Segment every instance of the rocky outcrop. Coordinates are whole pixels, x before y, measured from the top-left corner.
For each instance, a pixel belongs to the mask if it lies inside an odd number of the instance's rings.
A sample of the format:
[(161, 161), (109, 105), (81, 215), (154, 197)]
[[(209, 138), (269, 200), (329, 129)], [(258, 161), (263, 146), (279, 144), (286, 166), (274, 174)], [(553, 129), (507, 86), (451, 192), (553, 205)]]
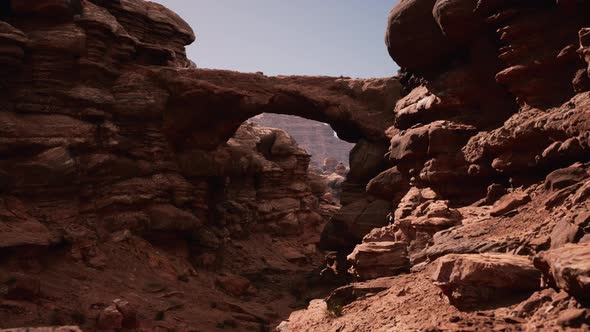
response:
[[(576, 92), (583, 92), (571, 83), (578, 69), (583, 68), (581, 59), (575, 52), (581, 44), (580, 54), (584, 54), (585, 47), (583, 27), (587, 18), (580, 13), (588, 9), (584, 3), (566, 5), (562, 3), (506, 3), (440, 0), (423, 2), (401, 1), (390, 15), (387, 40), (390, 53), (405, 71), (423, 79), (422, 84), (414, 89), (396, 105), (396, 120), (390, 155), (401, 171), (449, 197), (460, 195), (449, 191), (448, 183), (463, 183), (463, 195), (467, 188), (475, 188), (498, 174), (522, 182), (531, 177), (531, 168), (541, 169), (541, 174), (549, 167), (564, 166), (568, 163), (582, 159), (586, 148), (585, 138), (579, 137), (584, 130), (584, 94), (575, 97)], [(468, 125), (475, 126), (460, 136), (439, 136), (434, 141), (443, 143), (447, 138), (455, 141), (445, 143), (446, 151), (429, 151), (426, 133), (438, 124), (437, 120), (451, 121), (451, 128)], [(570, 112), (572, 126), (568, 126), (557, 114), (568, 112), (560, 105), (571, 98), (569, 110), (576, 108), (577, 112)], [(548, 31), (544, 37), (526, 38), (528, 31)], [(525, 111), (515, 115), (502, 126), (503, 122), (517, 109), (516, 104), (522, 105)], [(560, 118), (552, 125), (552, 118)], [(502, 47), (496, 46), (498, 39)], [(551, 29), (558, 24), (559, 29)]]
[[(344, 329), (364, 331), (389, 330), (459, 331), (466, 330), (547, 330), (586, 329), (590, 326), (585, 286), (584, 252), (588, 239), (588, 118), (589, 94), (588, 49), (589, 3), (582, 1), (499, 1), (441, 0), (423, 1), (401, 0), (390, 14), (385, 41), (390, 55), (402, 68), (399, 76), (406, 92), (394, 108), (394, 124), (385, 132), (390, 139), (387, 167), (367, 184), (367, 193), (394, 203), (387, 224), (366, 235), (366, 241), (400, 241), (407, 244), (410, 272), (392, 278), (393, 284), (373, 297), (347, 301), (335, 316), (319, 316), (324, 304), (320, 301), (311, 303), (307, 310), (293, 313), (287, 323), (291, 330), (315, 329), (329, 331)], [(432, 274), (443, 288), (439, 290), (426, 276)], [(441, 290), (451, 302), (438, 302)], [(541, 272), (545, 281), (543, 286), (539, 284)]]

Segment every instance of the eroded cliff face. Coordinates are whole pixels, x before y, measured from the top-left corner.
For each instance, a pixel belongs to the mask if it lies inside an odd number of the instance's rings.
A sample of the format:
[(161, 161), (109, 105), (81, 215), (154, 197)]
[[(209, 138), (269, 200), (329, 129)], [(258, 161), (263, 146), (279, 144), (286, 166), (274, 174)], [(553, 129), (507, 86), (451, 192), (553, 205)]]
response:
[(388, 157), (394, 166), (371, 180), (366, 191), (394, 202), (390, 225), (372, 230), (348, 257), (352, 273), (361, 281), (338, 289), (324, 300), (312, 301), (307, 310), (296, 312), (278, 327), (280, 331), (458, 331), (489, 330), (508, 331), (587, 330), (590, 326), (588, 291), (590, 272), (589, 218), (590, 144), (589, 137), (588, 32), (590, 5), (587, 1), (541, 1), (401, 0), (390, 14), (386, 42), (391, 56), (402, 68), (399, 76), (408, 93), (395, 105), (394, 124), (387, 132), (391, 139)]
[(395, 79), (355, 80), (324, 77), (276, 77), (192, 68), (183, 47), (195, 39), (191, 28), (175, 14), (160, 5), (140, 0), (102, 1), (1, 1), (0, 47), (0, 328), (75, 324), (86, 330), (127, 328), (145, 330), (214, 330), (218, 328), (265, 330), (287, 316), (289, 312), (333, 286), (319, 280), (324, 256), (317, 250), (322, 228), (337, 208), (320, 199), (327, 189), (323, 179), (307, 173), (310, 157), (286, 132), (243, 123), (246, 119), (264, 112), (294, 114), (328, 122), (348, 140), (384, 141), (389, 112), (402, 88)]

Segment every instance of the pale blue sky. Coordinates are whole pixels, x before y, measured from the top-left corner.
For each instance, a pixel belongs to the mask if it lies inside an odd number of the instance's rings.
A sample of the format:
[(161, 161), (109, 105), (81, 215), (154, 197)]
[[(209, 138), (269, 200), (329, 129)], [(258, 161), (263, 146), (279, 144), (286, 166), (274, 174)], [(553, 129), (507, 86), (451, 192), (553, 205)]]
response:
[(268, 75), (295, 74), (364, 77), (383, 77), (396, 75), (397, 66), (388, 55), (384, 42), (387, 15), (398, 0), (151, 0), (160, 3), (175, 11), (193, 27), (197, 36), (196, 42), (187, 48), (189, 56), (200, 67), (206, 68), (229, 69), (247, 72), (261, 71)]

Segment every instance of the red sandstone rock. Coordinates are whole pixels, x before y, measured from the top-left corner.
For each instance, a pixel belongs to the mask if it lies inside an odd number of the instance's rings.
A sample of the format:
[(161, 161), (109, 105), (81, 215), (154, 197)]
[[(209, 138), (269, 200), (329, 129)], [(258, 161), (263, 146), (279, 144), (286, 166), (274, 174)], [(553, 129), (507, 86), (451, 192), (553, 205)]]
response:
[(441, 30), (448, 39), (456, 43), (466, 43), (471, 42), (473, 38), (477, 37), (483, 27), (483, 22), (478, 16), (474, 14), (477, 5), (477, 1), (473, 0), (437, 0), (433, 7), (432, 13)]
[(127, 301), (120, 299), (115, 299), (113, 302), (118, 310), (123, 316), (122, 327), (130, 329), (139, 327), (138, 326), (137, 310)]
[(352, 265), (351, 271), (355, 276), (361, 280), (373, 279), (381, 277), (390, 276), (405, 272), (409, 269), (409, 262), (407, 254), (407, 244), (402, 242), (366, 242), (356, 246), (353, 252), (347, 258)]
[(250, 287), (250, 282), (248, 279), (235, 275), (224, 275), (226, 276), (221, 276), (216, 279), (216, 284), (220, 287), (225, 291), (234, 296), (238, 297), (243, 295), (247, 292)]
[(30, 215), (22, 201), (10, 196), (4, 196), (0, 202), (0, 215), (3, 221), (0, 225), (0, 248), (6, 248), (18, 246), (25, 246), (29, 245), (36, 246), (46, 246), (57, 243), (58, 239), (46, 226)]
[[(508, 252), (532, 256), (550, 247), (578, 241), (587, 230), (588, 220), (585, 215), (589, 195), (586, 165), (576, 165), (574, 170), (560, 170), (550, 175), (543, 186), (543, 179), (553, 171), (587, 159), (590, 145), (588, 139), (588, 61), (587, 20), (588, 4), (580, 1), (532, 2), (524, 1), (401, 1), (391, 13), (386, 40), (391, 56), (402, 67), (401, 80), (408, 94), (396, 104), (394, 126), (386, 131), (392, 142), (389, 155), (399, 171), (413, 187), (398, 206), (394, 218), (395, 225), (372, 231), (366, 241), (403, 237), (426, 244), (425, 252), (408, 251), (421, 263), (411, 271), (422, 271), (429, 266), (428, 259), (455, 257), (452, 253)], [(525, 295), (539, 287), (539, 273), (525, 257), (506, 254), (506, 262), (500, 259), (473, 269), (475, 278), (486, 280), (475, 286), (456, 286), (473, 300), (458, 304), (474, 307), (489, 304), (491, 309), (487, 311), (451, 313), (452, 309), (441, 304), (430, 310), (439, 294), (421, 297), (427, 291), (416, 275), (394, 277), (400, 285), (377, 297), (346, 301), (336, 317), (322, 314), (326, 309), (321, 302), (313, 302), (306, 310), (292, 314), (287, 325), (290, 330), (314, 329), (332, 331), (344, 328), (362, 330), (459, 330), (515, 329), (562, 330), (567, 326), (587, 328), (582, 303), (564, 293), (539, 296), (527, 302), (518, 297), (503, 298), (521, 289)], [(451, 224), (421, 240), (411, 232), (396, 232), (395, 227), (417, 225), (416, 214), (433, 203), (433, 210), (450, 211), (452, 205), (462, 217), (462, 224)], [(431, 139), (426, 128), (441, 120), (472, 128), (453, 144), (443, 144), (432, 156), (428, 154), (431, 141), (442, 142), (441, 138)], [(492, 182), (505, 187), (524, 187), (508, 195), (492, 188), (484, 203), (466, 207), (465, 201), (481, 199)], [(513, 319), (516, 315), (509, 306), (518, 302), (522, 304), (523, 319)], [(430, 187), (433, 194), (427, 199), (421, 197), (419, 188)], [(345, 201), (358, 201), (359, 194), (343, 193)], [(510, 271), (505, 273), (482, 273), (486, 268)], [(437, 205), (448, 199), (447, 209), (436, 209)], [(374, 180), (369, 189), (378, 195), (375, 185), (381, 183)], [(413, 288), (421, 288), (409, 297), (403, 297)], [(436, 218), (423, 218), (425, 222), (435, 225)], [(583, 293), (578, 287), (571, 295)], [(523, 276), (523, 281), (513, 281), (518, 276)]]
[(171, 205), (153, 205), (146, 210), (150, 218), (150, 229), (157, 231), (190, 231), (198, 228), (203, 224), (192, 214), (181, 210)]
[(395, 242), (396, 238), (395, 231), (396, 233), (396, 229), (395, 225), (389, 225), (387, 226), (373, 229), (372, 231), (363, 238), (363, 243), (374, 242)]
[(390, 199), (394, 200), (400, 196), (409, 189), (408, 182), (400, 171), (395, 167), (383, 172), (374, 177), (367, 185), (367, 192), (377, 197), (384, 199)]
[(448, 55), (452, 49), (436, 22), (432, 14), (432, 9), (436, 0), (421, 1), (411, 0), (404, 0), (399, 2), (391, 12), (389, 16), (386, 39), (388, 50), (393, 59), (397, 62), (399, 66), (415, 70), (429, 67), (434, 65), (440, 59)]
[(531, 201), (531, 199), (529, 195), (523, 192), (514, 192), (505, 195), (496, 202), (490, 212), (490, 215), (495, 216), (499, 216), (509, 212)]
[(573, 184), (577, 183), (581, 181), (590, 176), (584, 168), (579, 165), (574, 165), (568, 168), (560, 169), (556, 170), (547, 175), (545, 182), (545, 186), (553, 190), (561, 189)]
[(569, 244), (557, 249), (553, 249), (539, 254), (534, 258), (535, 266), (542, 270), (544, 277), (548, 280), (550, 284), (566, 291), (573, 296), (583, 299), (590, 299), (590, 246), (587, 242), (583, 244)]
[(436, 269), (433, 273), (432, 277), (435, 283), (440, 287), (452, 303), (459, 307), (468, 307), (483, 304), (494, 299), (500, 299), (504, 296), (521, 292), (532, 292), (540, 287), (540, 272), (535, 269), (530, 259), (526, 257), (504, 254), (483, 254), (479, 255), (448, 255), (438, 259), (436, 263)]
[(582, 229), (578, 226), (565, 220), (560, 220), (554, 228), (551, 234), (551, 249), (559, 248), (569, 243), (574, 243), (581, 239), (583, 233)]

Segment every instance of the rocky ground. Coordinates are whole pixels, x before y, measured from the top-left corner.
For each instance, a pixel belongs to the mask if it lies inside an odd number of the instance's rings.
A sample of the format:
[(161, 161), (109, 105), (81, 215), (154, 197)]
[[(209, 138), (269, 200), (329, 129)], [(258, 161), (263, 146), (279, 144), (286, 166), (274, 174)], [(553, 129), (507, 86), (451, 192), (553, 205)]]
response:
[[(583, 1), (401, 0), (390, 14), (386, 40), (388, 51), (402, 69), (396, 78), (370, 79), (294, 76), (277, 77), (197, 68), (186, 58), (184, 46), (194, 41), (194, 32), (180, 17), (160, 5), (141, 0), (0, 0), (0, 328), (66, 326), (57, 331), (100, 330), (179, 331), (253, 330), (314, 331), (538, 331), (590, 329), (590, 30), (590, 3)], [(243, 122), (263, 112), (294, 115), (327, 123), (344, 139), (354, 143), (347, 172), (325, 176), (309, 171), (310, 156), (284, 131)], [(341, 207), (336, 205), (328, 191), (338, 190)]]

